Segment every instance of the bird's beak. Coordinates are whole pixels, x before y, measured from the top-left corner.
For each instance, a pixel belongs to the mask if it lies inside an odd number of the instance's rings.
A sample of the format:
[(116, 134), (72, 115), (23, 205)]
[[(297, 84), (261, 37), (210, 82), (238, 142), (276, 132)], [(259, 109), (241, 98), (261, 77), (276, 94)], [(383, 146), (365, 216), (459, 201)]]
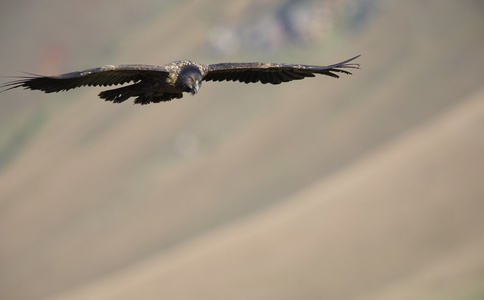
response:
[(192, 93), (194, 96), (197, 92), (198, 94), (198, 92), (200, 88), (200, 82), (197, 80), (195, 83)]

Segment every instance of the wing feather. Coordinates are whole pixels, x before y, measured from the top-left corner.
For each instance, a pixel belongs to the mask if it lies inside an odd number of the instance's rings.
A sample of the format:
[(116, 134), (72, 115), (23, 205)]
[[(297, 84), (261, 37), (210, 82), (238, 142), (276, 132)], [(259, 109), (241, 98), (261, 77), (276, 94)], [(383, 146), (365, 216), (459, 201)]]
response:
[(27, 89), (43, 91), (47, 93), (64, 91), (84, 86), (106, 86), (117, 85), (132, 82), (138, 82), (145, 79), (167, 78), (169, 71), (165, 66), (145, 65), (132, 65), (106, 66), (63, 74), (55, 76), (46, 76), (31, 74), (31, 76), (20, 77), (16, 80), (8, 82), (0, 87), (5, 89), (4, 91), (20, 87)]
[(245, 83), (249, 82), (250, 73), (245, 71), (244, 71), (241, 76), (240, 79), (241, 82), (247, 82)]
[(336, 78), (340, 78), (337, 73), (350, 74), (352, 73), (343, 69), (358, 69), (360, 64), (350, 62), (361, 56), (359, 55), (339, 63), (327, 66), (304, 65), (265, 63), (222, 63), (209, 65), (203, 80), (208, 81), (238, 81), (247, 83), (254, 82), (277, 84), (294, 80), (302, 79), (308, 77), (313, 77), (317, 74), (327, 75)]

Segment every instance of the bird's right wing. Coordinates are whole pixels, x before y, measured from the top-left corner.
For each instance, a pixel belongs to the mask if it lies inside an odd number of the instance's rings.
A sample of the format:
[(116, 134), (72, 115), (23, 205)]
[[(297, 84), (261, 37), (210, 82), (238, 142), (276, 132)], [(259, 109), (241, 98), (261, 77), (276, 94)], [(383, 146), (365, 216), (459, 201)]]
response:
[(46, 76), (31, 74), (33, 76), (16, 77), (20, 79), (8, 82), (0, 87), (5, 89), (1, 92), (15, 88), (23, 87), (24, 89), (39, 90), (43, 91), (47, 93), (64, 91), (84, 86), (106, 86), (117, 85), (132, 82), (138, 82), (142, 80), (158, 79), (164, 79), (169, 75), (169, 70), (164, 66), (134, 64), (130, 65), (123, 65), (115, 66), (111, 65), (63, 74), (55, 76)]

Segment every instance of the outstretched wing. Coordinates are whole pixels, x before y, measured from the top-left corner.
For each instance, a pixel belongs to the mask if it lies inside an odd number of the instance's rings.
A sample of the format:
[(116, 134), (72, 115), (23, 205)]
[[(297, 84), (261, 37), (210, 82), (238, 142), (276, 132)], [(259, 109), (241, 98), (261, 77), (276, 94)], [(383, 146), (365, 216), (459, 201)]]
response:
[(147, 80), (165, 78), (169, 75), (169, 70), (164, 66), (146, 65), (134, 64), (132, 65), (106, 66), (63, 74), (55, 76), (48, 76), (36, 75), (21, 77), (17, 80), (12, 81), (0, 86), (0, 88), (6, 88), (4, 91), (16, 88), (23, 87), (24, 89), (39, 90), (49, 93), (54, 92), (64, 91), (84, 86), (108, 86), (122, 84), (130, 82), (138, 82), (142, 80)]
[(352, 63), (348, 63), (361, 56), (359, 55), (345, 61), (335, 64), (327, 66), (302, 65), (286, 64), (264, 63), (226, 63), (212, 64), (208, 66), (208, 70), (203, 79), (206, 81), (238, 81), (247, 83), (254, 82), (277, 84), (294, 80), (298, 80), (307, 77), (314, 77), (314, 74), (322, 74), (337, 78), (340, 76), (336, 73), (352, 74), (344, 69), (351, 68), (358, 69), (360, 64)]

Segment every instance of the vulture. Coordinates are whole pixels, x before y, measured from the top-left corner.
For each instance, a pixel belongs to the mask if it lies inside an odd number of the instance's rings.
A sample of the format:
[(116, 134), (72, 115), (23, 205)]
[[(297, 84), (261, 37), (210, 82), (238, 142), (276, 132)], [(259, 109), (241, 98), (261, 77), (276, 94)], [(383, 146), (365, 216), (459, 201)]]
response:
[(99, 98), (119, 104), (132, 97), (135, 104), (142, 104), (157, 103), (182, 98), (184, 92), (194, 95), (198, 92), (203, 81), (237, 81), (247, 83), (278, 84), (308, 77), (314, 77), (318, 74), (339, 78), (338, 73), (351, 74), (347, 69), (358, 69), (360, 64), (352, 63), (359, 55), (347, 60), (327, 66), (296, 64), (262, 63), (258, 62), (242, 63), (221, 63), (205, 65), (186, 60), (180, 60), (164, 65), (146, 65), (142, 64), (110, 65), (52, 76), (34, 75), (21, 77), (0, 86), (4, 91), (16, 88), (38, 90), (48, 93), (64, 91), (85, 86), (112, 86), (129, 84), (124, 86), (99, 92)]

